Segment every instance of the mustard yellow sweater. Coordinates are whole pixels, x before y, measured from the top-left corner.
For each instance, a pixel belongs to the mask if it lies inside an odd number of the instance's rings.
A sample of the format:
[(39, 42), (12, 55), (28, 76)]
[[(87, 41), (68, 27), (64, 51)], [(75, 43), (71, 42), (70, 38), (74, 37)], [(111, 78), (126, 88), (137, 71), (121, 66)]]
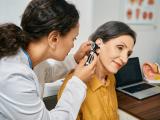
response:
[[(86, 83), (88, 89), (87, 90), (86, 98), (85, 99), (82, 105), (78, 115), (77, 120), (117, 120), (119, 119), (117, 111), (118, 110), (117, 99), (115, 88), (115, 79), (114, 75), (109, 75), (107, 79), (107, 81), (105, 85), (101, 83), (101, 81), (94, 75), (91, 81), (90, 79), (88, 83)], [(73, 75), (73, 71), (71, 71), (66, 77), (63, 84), (62, 85), (58, 93), (58, 99), (59, 99), (68, 81), (72, 76)]]

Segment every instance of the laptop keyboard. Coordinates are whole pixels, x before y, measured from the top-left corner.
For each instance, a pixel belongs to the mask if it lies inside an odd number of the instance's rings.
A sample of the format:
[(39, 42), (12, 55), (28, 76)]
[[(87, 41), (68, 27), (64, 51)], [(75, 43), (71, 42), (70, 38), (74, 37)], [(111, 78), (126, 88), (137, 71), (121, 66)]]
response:
[(123, 90), (128, 91), (126, 92), (133, 93), (138, 92), (146, 89), (154, 87), (154, 86), (144, 83), (130, 87), (122, 89)]

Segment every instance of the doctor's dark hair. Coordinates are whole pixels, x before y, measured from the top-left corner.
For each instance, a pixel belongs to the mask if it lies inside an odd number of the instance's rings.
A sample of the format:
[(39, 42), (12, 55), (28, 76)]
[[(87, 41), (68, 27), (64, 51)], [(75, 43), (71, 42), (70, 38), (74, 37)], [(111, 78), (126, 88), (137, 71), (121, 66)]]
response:
[(23, 32), (20, 27), (17, 26), (11, 23), (8, 23), (0, 25), (0, 58), (5, 57), (3, 56), (8, 56), (16, 54), (20, 46), (23, 47), (24, 47), (24, 45), (26, 41), (25, 42), (26, 38), (24, 37), (26, 37), (23, 33)]
[(104, 23), (104, 24), (97, 28), (95, 32), (90, 36), (90, 40), (94, 42), (99, 38), (101, 38), (104, 43), (110, 40), (111, 39), (116, 38), (123, 35), (128, 35), (132, 37), (134, 41), (134, 45), (136, 42), (136, 33), (126, 24), (122, 22), (118, 21), (111, 21)]
[(54, 30), (60, 33), (60, 35), (64, 36), (65, 35), (69, 32), (71, 28), (75, 27), (78, 22), (79, 18), (79, 14), (77, 10), (73, 4), (69, 3), (64, 0), (32, 0), (27, 7), (24, 12), (22, 18), (21, 25), (26, 34), (31, 38), (36, 39), (48, 34), (52, 31)]
[(50, 32), (54, 31), (58, 32), (61, 36), (65, 36), (72, 28), (76, 27), (77, 24), (79, 20), (79, 14), (76, 8), (73, 4), (69, 3), (64, 0), (32, 0), (28, 5), (25, 10), (22, 16), (21, 25), (22, 29), (19, 27), (11, 23), (4, 24), (0, 25), (0, 58), (5, 57), (3, 56), (8, 56), (16, 54), (19, 48), (21, 47), (25, 49), (28, 47), (29, 43), (40, 40), (41, 37), (47, 36)]

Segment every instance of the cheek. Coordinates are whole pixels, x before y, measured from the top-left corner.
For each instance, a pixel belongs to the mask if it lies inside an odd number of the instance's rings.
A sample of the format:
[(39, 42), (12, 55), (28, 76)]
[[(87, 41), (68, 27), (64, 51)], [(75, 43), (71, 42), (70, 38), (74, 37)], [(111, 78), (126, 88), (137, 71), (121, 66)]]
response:
[(68, 44), (68, 49), (69, 49), (73, 48), (74, 44), (73, 40), (68, 41), (66, 44)]
[(112, 45), (108, 45), (106, 49), (105, 47), (102, 52), (102, 53), (106, 53), (105, 54), (109, 59), (113, 59), (119, 56), (119, 51)]
[[(69, 42), (64, 45), (64, 47), (65, 45), (64, 52), (66, 55), (70, 52), (74, 45), (73, 42), (74, 41), (70, 42)], [(62, 46), (62, 48), (63, 48), (63, 47)]]
[(110, 55), (106, 53), (102, 52), (99, 54), (99, 59), (101, 60), (102, 64), (104, 64), (105, 67), (107, 65), (110, 64), (111, 59), (110, 61)]
[(103, 65), (108, 72), (111, 73), (116, 73), (118, 70), (113, 62), (113, 59), (114, 61), (117, 57), (116, 53), (115, 55), (114, 52), (109, 51), (107, 52), (101, 52), (99, 55), (100, 61), (101, 59), (101, 64), (103, 64)]
[(114, 70), (114, 68), (112, 64), (112, 59), (109, 58), (111, 57), (105, 56), (101, 54), (99, 57), (99, 58), (101, 61), (102, 66), (104, 67), (105, 71), (107, 71), (107, 73), (114, 73), (118, 71)]
[(101, 61), (102, 60), (108, 62), (110, 61), (116, 56), (114, 51), (111, 49), (102, 49), (100, 52)]
[(66, 50), (70, 50), (72, 48), (73, 44), (72, 42), (68, 40), (69, 41), (64, 42), (64, 43), (62, 47), (63, 48)]

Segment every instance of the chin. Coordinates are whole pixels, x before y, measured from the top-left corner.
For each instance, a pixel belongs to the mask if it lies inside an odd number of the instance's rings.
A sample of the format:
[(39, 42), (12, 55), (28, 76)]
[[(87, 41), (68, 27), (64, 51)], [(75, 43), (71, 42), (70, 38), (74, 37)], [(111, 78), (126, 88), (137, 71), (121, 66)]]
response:
[(61, 58), (60, 57), (59, 61), (64, 61), (65, 59), (65, 57)]
[(119, 71), (116, 69), (112, 69), (107, 71), (111, 74), (115, 74)]
[(118, 70), (113, 72), (115, 73), (113, 74), (115, 74), (119, 71)]
[(116, 74), (118, 72), (116, 71), (111, 71), (108, 73), (112, 74)]
[(52, 59), (59, 61), (64, 61), (65, 57), (57, 57)]

